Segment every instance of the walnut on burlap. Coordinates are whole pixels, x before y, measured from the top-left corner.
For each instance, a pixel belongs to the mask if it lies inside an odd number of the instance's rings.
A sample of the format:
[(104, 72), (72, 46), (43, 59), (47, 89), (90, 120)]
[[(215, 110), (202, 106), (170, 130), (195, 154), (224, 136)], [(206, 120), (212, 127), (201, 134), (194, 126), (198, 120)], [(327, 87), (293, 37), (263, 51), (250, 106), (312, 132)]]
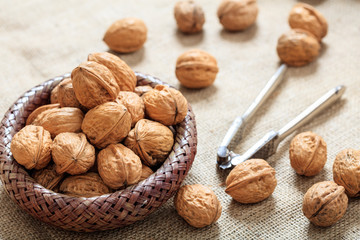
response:
[[(308, 188), (318, 181), (332, 180), (332, 165), (337, 153), (344, 148), (360, 148), (360, 126), (358, 122), (360, 113), (358, 88), (360, 72), (359, 63), (360, 20), (357, 16), (360, 9), (360, 0), (339, 1), (314, 0), (305, 2), (313, 5), (328, 19), (329, 33), (323, 40), (321, 54), (315, 62), (305, 67), (289, 69), (283, 82), (246, 128), (243, 141), (234, 149), (241, 153), (271, 129), (279, 129), (329, 89), (339, 84), (345, 84), (347, 88), (343, 99), (297, 132), (310, 130), (322, 136), (328, 145), (328, 161), (319, 175), (311, 178), (299, 176), (292, 170), (288, 157), (288, 147), (294, 133), (281, 143), (276, 154), (268, 159), (269, 164), (276, 169), (278, 185), (270, 198), (257, 204), (245, 205), (234, 202), (224, 191), (225, 187), (220, 185), (225, 181), (226, 174), (216, 170), (216, 149), (235, 116), (243, 113), (276, 69), (279, 62), (276, 52), (277, 37), (289, 29), (286, 17), (297, 0), (258, 0), (259, 14), (256, 25), (243, 32), (229, 33), (223, 30), (216, 16), (217, 2), (198, 0), (207, 17), (203, 33), (188, 36), (178, 32), (173, 14), (173, 6), (175, 2), (163, 0), (153, 1), (117, 1), (113, 0), (80, 2), (76, 1), (0, 1), (0, 53), (2, 57), (0, 64), (0, 109), (3, 114), (23, 92), (48, 79), (69, 72), (87, 57), (90, 52), (109, 50), (101, 38), (112, 21), (133, 15), (144, 20), (149, 30), (148, 39), (143, 48), (135, 53), (120, 55), (133, 69), (156, 76), (172, 85), (179, 87), (192, 106), (197, 119), (198, 141), (198, 152), (192, 168), (185, 180), (186, 184), (200, 183), (211, 187), (217, 195), (223, 207), (223, 213), (217, 223), (203, 229), (193, 229), (177, 215), (171, 199), (163, 206), (144, 220), (124, 228), (90, 234), (69, 232), (52, 227), (31, 217), (10, 200), (1, 185), (0, 190), (0, 239), (86, 239), (90, 238), (113, 239), (139, 239), (143, 238), (160, 239), (347, 239), (360, 238), (360, 199), (350, 199), (348, 210), (342, 219), (332, 227), (322, 228), (312, 226), (302, 213), (302, 198)], [(213, 86), (199, 90), (190, 90), (180, 87), (175, 76), (175, 65), (177, 57), (183, 52), (192, 48), (199, 48), (210, 53), (217, 59), (220, 71)]]

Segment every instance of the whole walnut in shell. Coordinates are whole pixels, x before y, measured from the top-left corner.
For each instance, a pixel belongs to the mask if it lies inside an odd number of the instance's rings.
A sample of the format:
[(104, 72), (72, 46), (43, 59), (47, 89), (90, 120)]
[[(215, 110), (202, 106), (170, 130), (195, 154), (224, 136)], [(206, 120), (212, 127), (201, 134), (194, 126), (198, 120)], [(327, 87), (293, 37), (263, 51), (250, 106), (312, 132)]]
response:
[(103, 65), (109, 69), (112, 73), (120, 89), (120, 91), (134, 91), (135, 87), (136, 87), (137, 79), (134, 72), (125, 62), (115, 55), (106, 52), (103, 52), (99, 53), (93, 53), (88, 56), (88, 61), (93, 61)]
[(177, 58), (175, 75), (182, 85), (188, 88), (201, 88), (209, 86), (213, 84), (215, 80), (217, 74), (219, 70), (218, 68), (216, 59), (208, 53), (204, 51), (194, 49), (185, 52)]
[(280, 59), (285, 63), (290, 66), (294, 66), (296, 67), (303, 66), (315, 60), (319, 54), (320, 50), (320, 45), (317, 39), (310, 32), (300, 29), (293, 29), (288, 32), (284, 34), (278, 39), (277, 48), (277, 52)]
[(154, 89), (146, 93), (142, 96), (145, 106), (145, 111), (147, 116), (156, 121), (168, 126), (177, 124), (183, 121), (187, 115), (188, 107), (187, 101), (185, 97), (178, 90), (162, 85), (157, 85)]
[(61, 107), (74, 107), (79, 108), (82, 106), (81, 105), (77, 99), (73, 88), (72, 82), (71, 78), (63, 80), (60, 84), (59, 82), (58, 97), (58, 102), (59, 102)]
[(93, 172), (89, 172), (81, 175), (70, 176), (65, 179), (60, 186), (60, 191), (65, 194), (75, 197), (92, 197), (99, 196), (104, 194), (111, 193), (111, 191), (104, 183), (101, 178), (98, 174)]
[(54, 164), (49, 164), (47, 167), (36, 171), (32, 174), (32, 176), (37, 183), (48, 189), (53, 190), (58, 186), (59, 182), (63, 179), (64, 175), (65, 174), (58, 174), (56, 171), (56, 165)]
[(174, 204), (177, 211), (180, 216), (188, 223), (192, 226), (198, 228), (204, 227), (216, 222), (221, 215), (222, 208), (220, 202), (214, 192), (209, 188), (200, 184), (195, 184), (193, 185), (188, 185), (182, 186), (176, 195), (174, 199)]
[(104, 148), (108, 145), (112, 143), (118, 143), (122, 141), (128, 134), (131, 128), (131, 116), (129, 112), (125, 106), (121, 104), (113, 102), (107, 102), (96, 107), (87, 112), (83, 121), (81, 128), (86, 135), (89, 139), (92, 144), (99, 148)]
[(52, 148), (52, 154), (53, 160), (56, 165), (56, 171), (60, 174), (66, 172), (72, 175), (85, 173), (94, 165), (95, 159), (95, 149), (87, 140), (85, 134), (81, 133), (61, 133), (55, 137), (54, 142)]
[(30, 125), (36, 118), (39, 114), (49, 109), (60, 108), (60, 104), (58, 103), (54, 103), (56, 104), (51, 104), (43, 105), (35, 109), (28, 117), (26, 121), (26, 125)]
[(142, 166), (140, 158), (136, 155), (133, 151), (121, 144), (112, 144), (100, 151), (97, 160), (98, 166), (98, 170), (101, 177), (106, 185), (113, 189), (117, 189), (125, 186), (134, 184), (138, 182), (141, 176), (142, 172)]
[(67, 132), (76, 132), (76, 133), (81, 131), (81, 126), (84, 116), (83, 112), (79, 108), (65, 107), (63, 108), (52, 108), (42, 112), (33, 120), (32, 124), (35, 125), (44, 127), (45, 130), (49, 131), (52, 137), (54, 137), (60, 133)]
[(144, 164), (150, 167), (157, 166), (163, 163), (172, 149), (174, 142), (174, 137), (172, 131), (167, 127), (160, 123), (145, 119), (143, 119), (138, 121), (134, 128), (130, 131), (127, 137), (124, 142), (125, 146), (126, 146), (132, 150), (140, 157)]
[(233, 31), (240, 31), (246, 29), (255, 23), (258, 13), (258, 8), (256, 0), (223, 0), (220, 4), (217, 11), (217, 15), (220, 22), (226, 30)]
[(147, 166), (143, 164), (142, 163), (142, 167), (141, 176), (139, 180), (139, 182), (146, 179), (151, 175), (154, 173), (152, 169)]
[(235, 200), (241, 203), (256, 203), (261, 201), (269, 197), (273, 192), (277, 184), (277, 181), (275, 177), (275, 169), (270, 166), (265, 160), (259, 159), (251, 159), (237, 165), (229, 174), (226, 180), (226, 188), (225, 192), (231, 196)]
[(116, 52), (125, 53), (133, 52), (141, 48), (144, 44), (147, 38), (147, 28), (145, 24), (142, 20), (135, 18), (124, 18), (113, 23), (107, 30), (104, 36), (103, 40), (108, 46), (112, 50)]
[(360, 196), (360, 151), (352, 149), (346, 149), (338, 153), (334, 162), (333, 167), (333, 178), (336, 183), (344, 187), (349, 197), (356, 197)]
[(51, 152), (52, 140), (49, 132), (44, 129), (43, 127), (39, 126), (28, 125), (23, 128), (13, 136), (11, 143), (11, 151), (16, 161), (27, 169), (41, 169), (47, 166), (51, 159)]
[(153, 89), (152, 87), (148, 85), (143, 85), (145, 86), (139, 86), (135, 87), (134, 91), (137, 95), (141, 97), (143, 94), (147, 92), (152, 90)]
[(348, 204), (348, 198), (345, 193), (345, 189), (341, 186), (339, 186), (335, 183), (331, 181), (325, 181), (314, 184), (305, 194), (303, 201), (303, 205), (302, 209), (305, 216), (314, 224), (318, 226), (326, 227), (332, 225), (338, 221), (345, 214)]
[(323, 168), (326, 162), (327, 158), (327, 146), (324, 140), (319, 136), (314, 133), (309, 131), (310, 132), (304, 132), (299, 134), (294, 137), (290, 144), (289, 155), (292, 168), (300, 175), (313, 176), (319, 173)]
[(144, 118), (145, 112), (145, 106), (142, 98), (137, 95), (137, 94), (133, 92), (121, 91), (118, 96), (116, 100), (119, 103), (124, 105), (128, 110), (131, 116), (131, 126), (133, 127), (139, 120)]
[(297, 3), (293, 8), (290, 13), (288, 21), (291, 28), (298, 28), (306, 30), (314, 35), (319, 41), (326, 36), (328, 28), (327, 22), (324, 16), (320, 12), (310, 5), (303, 3)]
[(177, 24), (178, 28), (183, 32), (186, 33), (193, 33), (200, 32), (205, 21), (205, 18), (204, 13), (200, 5), (199, 5), (192, 0), (184, 0), (177, 2), (174, 8), (174, 14)]
[(107, 67), (103, 65), (93, 61), (88, 61), (81, 64), (73, 70), (71, 74), (72, 82), (76, 97), (82, 105), (89, 109), (106, 102), (113, 101), (115, 100), (120, 90), (119, 86), (112, 73)]

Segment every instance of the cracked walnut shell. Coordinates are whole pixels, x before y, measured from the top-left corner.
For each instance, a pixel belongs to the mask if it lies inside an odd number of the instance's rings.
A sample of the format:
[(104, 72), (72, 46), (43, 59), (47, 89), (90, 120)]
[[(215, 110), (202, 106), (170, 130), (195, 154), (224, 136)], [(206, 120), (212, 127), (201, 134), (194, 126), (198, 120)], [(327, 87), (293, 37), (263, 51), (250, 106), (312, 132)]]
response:
[(82, 63), (72, 71), (71, 76), (72, 82), (76, 97), (82, 105), (89, 109), (106, 102), (114, 101), (116, 98), (120, 90), (119, 86), (114, 77), (111, 71), (105, 66), (96, 62), (92, 61), (89, 61)]
[(102, 53), (93, 53), (88, 56), (88, 61), (93, 61), (103, 65), (109, 69), (113, 75), (120, 89), (120, 91), (134, 91), (135, 87), (136, 87), (137, 79), (134, 72), (125, 62), (115, 55), (110, 53), (104, 52), (100, 52)]
[(129, 112), (125, 106), (121, 104), (113, 102), (107, 102), (96, 107), (87, 112), (84, 118), (81, 128), (88, 138), (92, 144), (99, 148), (104, 148), (108, 145), (112, 143), (116, 144), (122, 141), (128, 134), (131, 128), (131, 117)]
[(52, 154), (53, 160), (56, 165), (56, 171), (60, 174), (66, 172), (72, 175), (81, 174), (86, 172), (94, 165), (95, 159), (95, 149), (87, 140), (85, 134), (81, 133), (61, 133), (55, 137), (54, 142), (52, 148)]
[(256, 203), (261, 201), (269, 197), (273, 192), (277, 184), (277, 181), (275, 177), (275, 169), (270, 166), (265, 160), (259, 159), (251, 159), (237, 165), (229, 174), (226, 180), (226, 188), (225, 192), (231, 196), (235, 200), (241, 203)]
[(178, 27), (182, 32), (187, 33), (195, 33), (200, 32), (205, 21), (205, 18), (204, 13), (200, 5), (199, 5), (192, 0), (184, 0), (176, 3), (174, 9), (174, 14), (177, 24)]
[(135, 18), (124, 18), (113, 23), (107, 30), (104, 36), (103, 40), (108, 46), (112, 50), (116, 52), (125, 53), (133, 52), (141, 48), (144, 44), (147, 38), (147, 28), (145, 24), (142, 20)]
[(209, 188), (200, 184), (195, 184), (193, 185), (188, 185), (182, 186), (176, 195), (174, 199), (174, 203), (176, 210), (181, 217), (188, 223), (192, 226), (198, 228), (204, 227), (216, 222), (221, 215), (222, 207), (217, 197), (213, 191)]
[(107, 147), (99, 152), (97, 160), (98, 166), (98, 171), (105, 184), (111, 188), (116, 189), (137, 183), (142, 175), (142, 166), (140, 158), (136, 155), (133, 151), (121, 144), (112, 144)]
[(346, 149), (338, 153), (334, 162), (333, 167), (333, 178), (336, 183), (344, 187), (349, 197), (356, 197), (360, 196), (360, 151), (352, 149)]
[(150, 167), (157, 166), (163, 163), (172, 149), (174, 142), (174, 137), (172, 131), (167, 127), (160, 123), (145, 119), (141, 119), (143, 120), (138, 121), (134, 128), (130, 131), (127, 138), (125, 139), (124, 144), (133, 151), (140, 157), (144, 164)]
[(217, 74), (219, 70), (218, 68), (216, 59), (213, 56), (206, 52), (201, 50), (194, 49), (185, 52), (178, 57), (176, 64), (176, 76), (182, 85), (188, 88), (201, 88), (209, 86), (213, 84), (215, 80)]
[(217, 15), (220, 22), (226, 30), (233, 31), (240, 31), (246, 29), (255, 23), (258, 13), (258, 8), (256, 0), (223, 0), (220, 4), (217, 11)]
[(323, 168), (326, 162), (327, 158), (327, 146), (324, 140), (319, 136), (310, 131), (308, 132), (304, 132), (299, 134), (294, 137), (290, 144), (289, 155), (290, 160), (292, 168), (300, 175), (313, 176), (319, 173)]
[(145, 106), (142, 98), (137, 95), (137, 94), (133, 92), (121, 91), (118, 96), (116, 100), (119, 103), (123, 104), (128, 110), (131, 116), (131, 127), (135, 126), (135, 125), (139, 120), (144, 118), (145, 114)]
[(293, 8), (290, 13), (288, 21), (291, 28), (298, 28), (306, 30), (314, 35), (319, 41), (326, 36), (328, 28), (327, 22), (324, 16), (320, 12), (310, 5), (303, 3), (297, 3)]
[(52, 138), (53, 138), (60, 133), (67, 132), (76, 132), (76, 133), (81, 131), (81, 126), (84, 116), (83, 112), (80, 109), (71, 107), (65, 107), (63, 108), (52, 108), (42, 112), (33, 120), (32, 124), (35, 125), (44, 127), (44, 129), (50, 132)]
[(11, 151), (16, 161), (27, 169), (41, 169), (47, 166), (51, 159), (51, 152), (52, 140), (49, 132), (40, 126), (28, 125), (23, 128), (13, 136), (11, 143)]
[(168, 126), (177, 124), (183, 121), (187, 115), (188, 107), (187, 101), (180, 91), (163, 85), (157, 85), (154, 89), (146, 93), (142, 96), (145, 106), (145, 111), (147, 116), (156, 121)]
[(303, 66), (315, 60), (319, 54), (320, 50), (320, 45), (314, 35), (307, 31), (300, 29), (292, 29), (284, 34), (278, 39), (277, 48), (277, 52), (280, 59), (285, 63), (290, 66), (294, 66), (296, 67)]
[(305, 216), (314, 224), (318, 226), (326, 227), (332, 225), (338, 221), (345, 214), (348, 204), (348, 198), (345, 193), (345, 189), (342, 187), (331, 181), (325, 181), (314, 184), (305, 194), (303, 200), (303, 205), (302, 209)]
[(92, 197), (99, 196), (104, 194), (111, 193), (111, 191), (104, 183), (101, 178), (98, 174), (93, 172), (89, 172), (81, 175), (77, 175), (68, 177), (64, 180), (60, 186), (60, 192), (75, 197)]
[(56, 165), (54, 164), (49, 164), (47, 167), (40, 170), (35, 171), (32, 175), (35, 181), (44, 187), (48, 189), (53, 190), (58, 186), (59, 182), (63, 179), (64, 175), (65, 174), (58, 174), (56, 171)]

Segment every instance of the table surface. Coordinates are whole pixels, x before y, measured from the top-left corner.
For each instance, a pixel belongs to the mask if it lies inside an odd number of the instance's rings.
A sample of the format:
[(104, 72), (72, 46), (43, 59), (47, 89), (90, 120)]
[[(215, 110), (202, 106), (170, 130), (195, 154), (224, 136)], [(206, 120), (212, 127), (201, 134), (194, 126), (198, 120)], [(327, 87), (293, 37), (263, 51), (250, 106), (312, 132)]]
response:
[[(284, 80), (246, 128), (244, 138), (235, 150), (242, 153), (271, 129), (278, 130), (314, 101), (330, 89), (340, 84), (346, 85), (347, 89), (342, 99), (297, 132), (311, 130), (324, 138), (328, 148), (328, 160), (323, 170), (315, 177), (303, 177), (296, 174), (290, 165), (288, 154), (289, 144), (294, 134), (285, 139), (280, 145), (276, 154), (268, 159), (269, 164), (275, 168), (278, 184), (273, 194), (266, 200), (259, 203), (246, 205), (235, 202), (225, 193), (223, 183), (227, 175), (216, 169), (216, 150), (232, 120), (244, 112), (279, 65), (276, 47), (278, 37), (289, 29), (287, 21), (288, 14), (293, 5), (299, 2), (295, 0), (258, 0), (259, 14), (255, 25), (243, 32), (231, 33), (224, 31), (218, 21), (216, 14), (219, 1), (196, 0), (204, 9), (206, 20), (203, 32), (193, 35), (184, 35), (177, 30), (173, 14), (174, 1), (161, 0), (147, 1), (136, 0), (128, 1), (103, 0), (99, 1), (48, 1), (40, 0), (26, 1), (0, 1), (0, 55), (2, 59), (0, 63), (0, 110), (2, 115), (22, 93), (47, 79), (69, 72), (86, 59), (89, 53), (109, 50), (101, 39), (107, 28), (115, 20), (125, 17), (137, 17), (143, 19), (148, 28), (148, 38), (143, 48), (134, 53), (118, 55), (135, 70), (151, 74), (179, 88), (191, 104), (196, 115), (198, 134), (198, 151), (193, 166), (186, 179), (185, 184), (199, 183), (212, 187), (221, 202), (223, 209), (220, 219), (213, 225), (199, 229), (191, 227), (177, 215), (171, 199), (158, 210), (143, 221), (121, 229), (94, 233), (74, 233), (54, 228), (31, 217), (10, 200), (2, 186), (0, 188), (0, 239), (85, 239), (90, 238), (113, 239), (119, 238), (182, 239), (238, 239), (351, 239), (360, 238), (360, 204), (358, 199), (350, 199), (347, 211), (343, 218), (332, 227), (324, 228), (314, 227), (302, 214), (302, 198), (307, 189), (318, 181), (332, 180), (332, 165), (337, 153), (344, 148), (359, 148), (360, 132), (359, 118), (360, 38), (360, 0), (305, 0), (317, 8), (328, 19), (329, 31), (321, 46), (321, 54), (315, 62), (301, 68), (289, 68)], [(180, 86), (175, 76), (175, 63), (178, 56), (185, 51), (194, 48), (202, 49), (212, 54), (218, 60), (219, 72), (213, 86), (199, 90), (190, 90)]]

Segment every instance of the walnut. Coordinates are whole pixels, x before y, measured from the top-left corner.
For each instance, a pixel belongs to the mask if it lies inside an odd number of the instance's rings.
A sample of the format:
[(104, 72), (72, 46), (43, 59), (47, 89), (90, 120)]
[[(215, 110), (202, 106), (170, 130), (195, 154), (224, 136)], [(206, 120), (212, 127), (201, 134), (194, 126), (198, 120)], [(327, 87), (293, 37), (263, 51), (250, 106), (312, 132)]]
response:
[(56, 165), (56, 171), (60, 174), (66, 172), (72, 175), (85, 173), (94, 165), (95, 159), (95, 149), (87, 140), (85, 134), (81, 133), (61, 133), (55, 137), (54, 142), (52, 148), (52, 154), (53, 160)]
[(218, 68), (216, 59), (208, 53), (204, 51), (194, 49), (185, 52), (178, 57), (176, 64), (176, 71), (175, 71), (177, 79), (186, 87), (191, 88), (201, 88), (209, 86), (213, 84), (215, 80), (217, 74), (219, 70)]
[(296, 67), (303, 66), (315, 60), (315, 59), (319, 54), (320, 49), (320, 45), (316, 38), (311, 33), (301, 29), (293, 29), (288, 32), (282, 35), (279, 39), (277, 45), (277, 52), (280, 59), (285, 63), (290, 66), (294, 66)]
[(142, 165), (142, 169), (141, 176), (139, 180), (139, 182), (146, 179), (151, 175), (154, 173), (151, 168), (150, 168), (147, 166), (143, 164)]
[(314, 184), (305, 194), (303, 201), (303, 205), (302, 209), (305, 216), (314, 224), (318, 226), (326, 227), (331, 225), (337, 222), (345, 214), (348, 204), (348, 198), (345, 193), (345, 189), (341, 186), (339, 186), (335, 183), (331, 181), (325, 181)]
[(51, 159), (51, 150), (52, 140), (49, 132), (44, 129), (43, 127), (39, 126), (28, 125), (23, 128), (13, 136), (11, 143), (11, 151), (16, 161), (27, 169), (41, 169), (47, 166)]
[(144, 164), (150, 167), (157, 166), (163, 163), (172, 149), (174, 142), (174, 138), (173, 134), (169, 128), (160, 123), (145, 119), (143, 119), (138, 121), (133, 129), (129, 133), (127, 137), (124, 142), (124, 145), (131, 149), (133, 151), (140, 157)]
[(81, 106), (75, 95), (74, 88), (73, 90), (72, 80), (69, 78), (68, 78), (59, 83), (58, 94), (58, 102), (59, 102), (61, 107), (73, 107), (80, 108)]
[(76, 97), (82, 105), (89, 109), (106, 102), (113, 101), (115, 100), (120, 90), (119, 86), (110, 70), (105, 66), (96, 62), (90, 61), (81, 64), (72, 71), (71, 75), (73, 86), (75, 93)]
[(123, 104), (128, 110), (131, 116), (131, 127), (135, 126), (135, 125), (139, 120), (144, 118), (145, 112), (145, 106), (143, 101), (141, 97), (140, 97), (135, 93), (133, 92), (121, 91), (118, 96), (116, 100), (119, 103)]
[(96, 173), (90, 172), (85, 174), (67, 177), (62, 183), (59, 190), (63, 193), (75, 197), (92, 197), (99, 196), (104, 194), (111, 193), (111, 190), (105, 185), (100, 176)]
[(26, 121), (26, 125), (28, 125), (32, 124), (32, 123), (39, 114), (49, 109), (60, 108), (60, 104), (58, 103), (54, 103), (56, 104), (51, 104), (43, 105), (35, 109), (28, 117)]
[(113, 23), (107, 30), (104, 36), (103, 40), (108, 46), (112, 50), (116, 52), (125, 53), (133, 52), (141, 48), (145, 42), (147, 38), (147, 28), (145, 24), (142, 20), (135, 18), (124, 18)]
[(98, 170), (101, 177), (106, 185), (113, 189), (117, 189), (129, 185), (131, 185), (138, 182), (141, 176), (142, 172), (142, 166), (140, 158), (136, 155), (133, 151), (121, 144), (112, 144), (107, 147), (99, 152), (98, 159)]
[(324, 16), (320, 12), (310, 5), (303, 3), (297, 3), (293, 8), (290, 13), (288, 21), (291, 28), (298, 28), (306, 30), (314, 35), (319, 41), (326, 36), (328, 28), (327, 22)]
[(50, 97), (50, 103), (52, 104), (59, 103), (58, 100), (58, 94), (59, 84), (55, 86), (51, 92)]
[(200, 32), (205, 21), (205, 18), (204, 13), (200, 5), (199, 5), (192, 0), (185, 0), (177, 2), (174, 8), (174, 14), (177, 24), (178, 28), (183, 32), (186, 33), (195, 33)]
[(40, 170), (35, 171), (32, 175), (35, 181), (44, 187), (50, 190), (55, 190), (58, 185), (58, 184), (62, 179), (64, 176), (64, 174), (58, 174), (56, 171), (56, 165), (54, 164), (49, 164), (47, 167)]
[(128, 134), (131, 128), (131, 117), (129, 112), (125, 106), (121, 104), (113, 102), (107, 102), (96, 107), (87, 112), (83, 121), (81, 128), (86, 135), (89, 139), (92, 144), (99, 148), (104, 148), (108, 145), (112, 143), (117, 143), (122, 141)]
[(200, 184), (195, 184), (193, 185), (188, 185), (182, 186), (175, 196), (174, 200), (174, 204), (177, 211), (180, 216), (188, 223), (192, 226), (198, 228), (204, 227), (216, 222), (221, 215), (222, 208), (220, 202), (214, 192), (209, 188)]
[(223, 0), (220, 4), (217, 11), (217, 15), (220, 22), (226, 30), (231, 31), (240, 31), (246, 29), (255, 23), (258, 13), (258, 8), (256, 0)]
[(261, 201), (269, 197), (273, 192), (277, 184), (277, 181), (275, 177), (275, 171), (265, 160), (259, 159), (251, 159), (246, 161), (239, 164), (231, 171), (226, 180), (226, 188), (225, 192), (231, 196), (235, 200), (241, 203), (256, 203)]
[(141, 97), (143, 94), (153, 89), (152, 87), (148, 85), (143, 85), (145, 86), (139, 86), (135, 87), (134, 91), (137, 95)]
[(291, 142), (289, 151), (289, 155), (292, 168), (300, 175), (313, 176), (319, 173), (323, 168), (326, 162), (327, 158), (327, 146), (324, 140), (319, 136), (310, 131), (308, 132), (304, 132), (297, 135), (294, 138)]
[(333, 167), (333, 178), (336, 183), (344, 187), (349, 197), (356, 197), (360, 196), (360, 151), (352, 149), (346, 149), (338, 153), (334, 162)]
[(157, 85), (154, 89), (146, 93), (142, 96), (145, 106), (145, 110), (146, 114), (152, 119), (161, 123), (168, 126), (177, 124), (183, 121), (187, 114), (188, 106), (186, 98), (178, 90), (162, 85)]
[(41, 126), (45, 128), (45, 130), (49, 131), (52, 137), (54, 137), (60, 133), (67, 132), (81, 132), (81, 126), (84, 116), (83, 112), (79, 108), (65, 107), (63, 108), (53, 108), (42, 112), (33, 120), (32, 124), (34, 125)]
[(137, 79), (134, 72), (125, 62), (115, 55), (105, 52), (101, 52), (103, 53), (93, 53), (88, 56), (88, 61), (93, 61), (103, 65), (107, 67), (112, 73), (118, 85), (119, 85), (120, 91), (134, 91), (137, 81)]

